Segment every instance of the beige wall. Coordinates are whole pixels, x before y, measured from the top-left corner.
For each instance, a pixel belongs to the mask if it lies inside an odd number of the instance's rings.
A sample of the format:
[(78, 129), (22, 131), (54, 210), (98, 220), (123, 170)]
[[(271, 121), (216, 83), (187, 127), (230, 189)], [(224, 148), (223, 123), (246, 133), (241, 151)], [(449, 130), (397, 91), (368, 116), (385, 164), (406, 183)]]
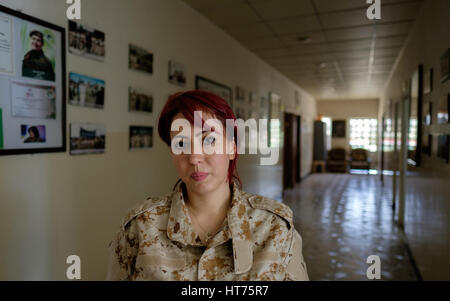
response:
[[(331, 147), (340, 147), (344, 148), (348, 151), (350, 151), (349, 140), (349, 119), (354, 118), (378, 118), (379, 104), (379, 99), (362, 99), (340, 100), (324, 100), (321, 99), (317, 101), (317, 108), (318, 114), (324, 117), (330, 117), (334, 120), (346, 120), (346, 138), (331, 138)], [(372, 161), (372, 168), (377, 168), (378, 160), (378, 152), (369, 153)]]
[[(418, 266), (425, 280), (450, 280), (450, 263), (448, 256), (450, 245), (450, 165), (437, 158), (437, 136), (433, 135), (433, 143), (432, 156), (422, 155), (422, 167), (411, 169), (406, 178), (405, 231)], [(440, 67), (440, 57), (450, 46), (450, 0), (425, 0), (413, 30), (387, 85), (381, 102), (380, 115), (384, 113), (390, 114), (387, 103), (390, 99), (394, 103), (401, 100), (403, 82), (412, 76), (419, 64), (423, 64), (425, 71), (433, 67), (434, 73), (433, 92), (424, 96), (425, 100), (433, 102), (434, 113), (441, 97), (450, 93), (450, 79), (441, 84), (439, 79)], [(424, 130), (434, 134), (440, 133), (450, 134), (450, 127), (434, 125)]]
[[(67, 70), (101, 78), (106, 81), (106, 98), (104, 111), (68, 106), (68, 122), (90, 122), (103, 123), (107, 130), (106, 154), (101, 155), (71, 156), (67, 153), (0, 157), (0, 280), (65, 280), (66, 256), (73, 254), (80, 255), (82, 262), (82, 276), (84, 280), (101, 280), (105, 277), (107, 244), (114, 234), (125, 211), (135, 203), (150, 195), (160, 195), (170, 191), (177, 177), (165, 146), (155, 134), (153, 149), (148, 151), (128, 152), (128, 128), (130, 124), (155, 125), (157, 115), (168, 95), (179, 89), (167, 82), (167, 66), (170, 59), (185, 63), (187, 71), (187, 89), (193, 89), (195, 75), (201, 75), (233, 87), (239, 85), (260, 95), (267, 95), (271, 91), (281, 95), (286, 111), (302, 114), (303, 124), (302, 176), (309, 174), (312, 157), (312, 123), (316, 113), (315, 100), (300, 88), (269, 66), (183, 2), (176, 0), (98, 0), (82, 2), (82, 22), (106, 32), (106, 60), (102, 63), (67, 54)], [(262, 167), (257, 165), (258, 160), (251, 156), (243, 156), (239, 168), (246, 190), (275, 197), (281, 193), (281, 159), (278, 166)], [(66, 28), (68, 24), (65, 13), (67, 7), (64, 0), (0, 0), (0, 4), (16, 9)], [(154, 112), (150, 117), (127, 113), (127, 91), (129, 85), (146, 87), (152, 91), (155, 99)], [(150, 49), (155, 55), (154, 74), (150, 76), (128, 70), (127, 63), (128, 42)], [(295, 90), (300, 91), (302, 102), (298, 113), (293, 107)]]

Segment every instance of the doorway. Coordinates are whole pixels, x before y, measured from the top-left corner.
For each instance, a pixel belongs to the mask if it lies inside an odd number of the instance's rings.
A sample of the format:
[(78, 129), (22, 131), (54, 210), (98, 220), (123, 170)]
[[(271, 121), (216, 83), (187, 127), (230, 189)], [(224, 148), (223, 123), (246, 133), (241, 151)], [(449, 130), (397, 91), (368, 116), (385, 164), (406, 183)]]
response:
[(283, 191), (289, 188), (293, 188), (295, 184), (301, 181), (301, 117), (297, 115), (289, 113), (285, 113), (284, 118), (284, 140), (283, 163)]

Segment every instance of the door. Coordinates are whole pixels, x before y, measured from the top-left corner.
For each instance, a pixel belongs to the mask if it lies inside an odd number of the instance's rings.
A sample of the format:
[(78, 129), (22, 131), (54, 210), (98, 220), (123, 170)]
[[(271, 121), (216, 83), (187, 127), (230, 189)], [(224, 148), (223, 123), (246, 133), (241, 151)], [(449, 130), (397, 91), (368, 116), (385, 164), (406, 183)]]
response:
[(297, 175), (299, 167), (299, 160), (298, 155), (299, 151), (298, 146), (298, 120), (296, 115), (288, 113), (285, 113), (284, 124), (284, 145), (283, 168), (283, 190), (290, 188), (292, 189), (297, 181)]

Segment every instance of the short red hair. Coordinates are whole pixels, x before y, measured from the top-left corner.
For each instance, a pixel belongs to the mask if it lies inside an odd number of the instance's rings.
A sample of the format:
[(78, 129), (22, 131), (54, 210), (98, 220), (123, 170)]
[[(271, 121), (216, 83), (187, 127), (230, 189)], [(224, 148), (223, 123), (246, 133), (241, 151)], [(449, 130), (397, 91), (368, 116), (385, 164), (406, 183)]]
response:
[[(161, 111), (158, 122), (158, 132), (161, 139), (170, 147), (171, 145), (170, 132), (173, 119), (176, 114), (182, 113), (191, 124), (194, 124), (194, 111), (201, 111), (210, 114), (222, 123), (224, 130), (226, 127), (226, 120), (231, 119), (236, 122), (236, 118), (231, 108), (224, 99), (210, 92), (201, 90), (190, 90), (192, 91), (180, 92), (171, 95)], [(237, 174), (236, 170), (238, 155), (236, 146), (234, 152), (235, 158), (229, 163), (228, 174), (228, 182), (231, 183), (233, 178), (237, 180), (240, 186), (243, 184)], [(237, 147), (237, 128), (235, 124), (234, 129), (234, 141)]]

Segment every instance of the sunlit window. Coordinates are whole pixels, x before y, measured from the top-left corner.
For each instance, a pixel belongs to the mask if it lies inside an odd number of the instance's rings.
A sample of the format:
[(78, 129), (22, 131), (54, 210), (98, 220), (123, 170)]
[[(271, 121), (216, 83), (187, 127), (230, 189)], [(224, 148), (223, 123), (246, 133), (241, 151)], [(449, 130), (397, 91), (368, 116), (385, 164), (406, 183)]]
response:
[(408, 149), (411, 150), (416, 150), (417, 142), (417, 128), (418, 124), (417, 119), (411, 118), (413, 119), (410, 119), (409, 127), (410, 127), (408, 135)]
[(394, 151), (394, 139), (395, 139), (393, 126), (392, 123), (392, 118), (391, 120), (390, 118), (385, 120), (385, 124), (384, 139), (383, 143), (384, 147), (385, 148), (383, 148), (385, 152), (390, 152)]
[(371, 152), (377, 152), (377, 119), (361, 118), (354, 118), (350, 120), (350, 145), (352, 149), (359, 148), (363, 148)]
[(327, 150), (330, 150), (331, 148), (331, 144), (332, 126), (332, 119), (329, 117), (322, 117), (321, 120), (323, 122), (326, 124), (326, 134)]

